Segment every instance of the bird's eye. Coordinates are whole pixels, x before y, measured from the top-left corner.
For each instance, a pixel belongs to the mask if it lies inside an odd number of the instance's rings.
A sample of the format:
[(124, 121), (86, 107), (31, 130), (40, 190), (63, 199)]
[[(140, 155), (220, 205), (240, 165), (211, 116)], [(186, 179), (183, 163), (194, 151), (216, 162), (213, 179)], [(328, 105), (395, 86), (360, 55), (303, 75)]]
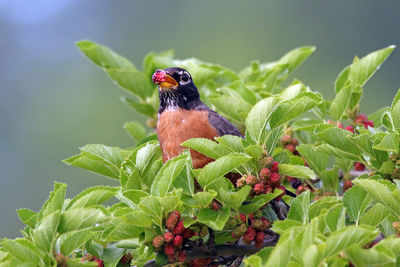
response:
[(185, 73), (181, 76), (181, 81), (186, 82), (190, 81), (189, 80), (189, 75)]

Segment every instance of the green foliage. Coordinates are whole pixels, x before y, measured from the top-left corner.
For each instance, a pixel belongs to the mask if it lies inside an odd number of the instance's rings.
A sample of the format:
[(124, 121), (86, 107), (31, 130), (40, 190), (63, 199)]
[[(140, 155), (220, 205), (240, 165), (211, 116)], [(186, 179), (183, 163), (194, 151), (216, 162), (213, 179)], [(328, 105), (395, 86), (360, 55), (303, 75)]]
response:
[[(208, 241), (228, 245), (237, 226), (250, 224), (250, 218), (257, 214), (273, 222), (271, 230), (280, 236), (277, 243), (244, 258), (245, 266), (348, 266), (350, 261), (354, 266), (398, 266), (400, 251), (400, 180), (399, 140), (400, 126), (400, 91), (395, 97), (390, 107), (380, 109), (369, 116), (375, 127), (360, 122), (359, 106), (365, 84), (395, 48), (392, 46), (373, 52), (362, 58), (357, 58), (339, 74), (334, 89), (336, 94), (333, 100), (327, 100), (298, 80), (286, 82), (291, 73), (315, 51), (315, 47), (302, 47), (292, 50), (276, 61), (265, 63), (254, 62), (238, 73), (221, 66), (196, 59), (176, 60), (172, 51), (148, 54), (143, 61), (143, 72), (128, 60), (106, 47), (90, 41), (80, 41), (76, 45), (93, 63), (106, 72), (114, 83), (131, 95), (121, 97), (123, 102), (148, 118), (147, 127), (137, 122), (126, 122), (123, 127), (135, 142), (130, 148), (122, 148), (93, 144), (82, 147), (79, 154), (64, 160), (66, 164), (84, 169), (116, 180), (120, 183), (117, 187), (97, 186), (86, 189), (71, 199), (66, 199), (66, 184), (57, 183), (39, 212), (21, 208), (17, 212), (24, 225), (23, 237), (12, 240), (3, 239), (0, 244), (0, 266), (60, 266), (63, 262), (71, 266), (96, 266), (93, 261), (80, 261), (90, 254), (104, 261), (105, 267), (124, 266), (120, 259), (129, 252), (133, 257), (131, 265), (141, 266), (155, 258), (157, 263), (167, 263), (168, 259), (162, 251), (155, 253), (154, 238), (169, 231), (168, 220), (171, 212), (180, 211), (184, 227), (199, 232), (208, 230), (200, 236), (189, 237), (191, 242)], [(154, 69), (180, 65), (191, 73), (205, 103), (229, 119), (241, 130), (245, 138), (227, 135), (213, 140), (198, 138), (187, 140), (180, 145), (186, 148), (182, 154), (164, 163), (156, 134), (148, 129), (156, 126), (158, 103), (157, 87), (150, 81)], [(261, 174), (265, 167), (271, 168), (270, 156), (279, 163), (279, 175), (284, 178), (283, 185), (260, 194), (255, 191), (255, 185), (264, 179)], [(203, 168), (194, 170), (189, 150), (197, 151), (215, 160)], [(225, 177), (229, 173), (241, 177), (242, 186), (232, 182)], [(353, 171), (354, 162), (367, 166), (365, 171)], [(275, 205), (286, 208), (286, 218), (282, 218)], [(344, 130), (340, 123), (350, 124), (355, 130)], [(115, 205), (103, 204), (114, 197), (119, 201)], [(297, 192), (297, 197), (293, 199), (283, 195)], [(374, 240), (381, 233), (385, 236), (384, 240)], [(352, 189), (346, 188), (353, 177)]]

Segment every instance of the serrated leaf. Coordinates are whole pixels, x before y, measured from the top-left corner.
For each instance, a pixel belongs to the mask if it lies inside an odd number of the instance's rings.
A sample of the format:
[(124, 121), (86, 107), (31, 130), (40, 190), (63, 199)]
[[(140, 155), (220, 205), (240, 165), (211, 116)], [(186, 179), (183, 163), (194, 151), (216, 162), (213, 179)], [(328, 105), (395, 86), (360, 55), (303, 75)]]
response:
[(151, 82), (150, 77), (145, 75), (145, 74), (136, 70), (130, 69), (118, 69), (110, 68), (105, 70), (110, 77), (118, 86), (127, 91), (127, 92), (139, 97), (140, 99), (144, 100), (152, 95), (155, 90), (155, 86)]
[(216, 159), (224, 155), (229, 154), (229, 151), (214, 141), (204, 138), (193, 138), (187, 140), (180, 145), (191, 149), (192, 149), (201, 153), (211, 158)]
[(219, 192), (221, 196), (223, 202), (229, 206), (231, 208), (232, 208), (238, 212), (239, 208), (246, 199), (249, 194), (251, 187), (247, 185), (243, 187), (238, 191), (236, 192), (229, 192), (223, 189), (222, 188)]
[(343, 203), (351, 220), (358, 224), (360, 219), (363, 215), (372, 202), (371, 196), (367, 194), (367, 192), (360, 187), (358, 186), (354, 186), (352, 187), (346, 191), (343, 197)]
[(214, 191), (207, 191), (209, 192), (203, 191), (205, 192), (199, 192), (193, 195), (193, 197), (196, 201), (198, 203), (199, 207), (207, 207), (212, 201), (216, 196), (218, 194)]
[(360, 220), (360, 224), (363, 224), (377, 227), (383, 220), (389, 216), (390, 212), (386, 207), (379, 203), (377, 203), (370, 209), (363, 214)]
[(41, 210), (38, 215), (38, 220), (54, 212), (62, 210), (64, 203), (67, 185), (63, 183), (61, 183), (55, 182), (53, 191), (51, 192), (50, 193), (49, 199), (45, 202)]
[(60, 218), (61, 211), (55, 211), (55, 212), (44, 217), (32, 232), (33, 241), (35, 246), (43, 251), (43, 252), (48, 253), (52, 252), (53, 248), (53, 244), (56, 236)]
[(308, 179), (315, 179), (315, 173), (309, 168), (305, 166), (296, 165), (286, 164), (279, 164), (279, 173), (283, 175), (286, 175), (299, 178)]
[(298, 221), (303, 224), (307, 224), (309, 221), (309, 217), (310, 197), (310, 191), (308, 190), (298, 196), (292, 201), (290, 209), (287, 217), (288, 219)]
[(103, 254), (101, 257), (101, 258), (103, 261), (105, 266), (110, 267), (116, 267), (121, 258), (125, 251), (125, 249), (116, 247), (116, 245), (114, 244), (110, 246), (109, 246), (104, 249)]
[(2, 247), (12, 255), (22, 262), (28, 262), (32, 263), (36, 265), (40, 262), (39, 254), (32, 243), (26, 239), (20, 238), (12, 240), (6, 239), (4, 239), (1, 243)]
[(62, 213), (59, 224), (58, 232), (64, 233), (76, 230), (94, 227), (108, 219), (106, 215), (102, 209), (96, 208), (76, 208), (70, 209)]
[(239, 207), (240, 212), (245, 214), (248, 215), (256, 211), (272, 200), (280, 195), (283, 191), (279, 189), (275, 189), (273, 193), (264, 194), (260, 195), (254, 197), (250, 203), (247, 203)]
[(215, 181), (227, 173), (238, 167), (242, 164), (252, 159), (247, 155), (243, 153), (232, 153), (230, 154), (219, 158), (215, 161), (208, 164), (201, 170), (197, 178), (198, 183), (204, 188), (208, 187)]
[(276, 108), (278, 103), (278, 99), (274, 97), (271, 97), (260, 100), (256, 105), (255, 104), (248, 114), (246, 121), (246, 129), (252, 139), (259, 144), (263, 143), (266, 133), (265, 131), (272, 113)]
[(79, 194), (70, 201), (67, 207), (67, 209), (76, 208), (81, 208), (95, 206), (101, 204), (106, 201), (112, 198), (117, 193), (118, 189), (117, 187), (97, 186), (93, 187), (91, 187), (86, 189)]
[(312, 203), (309, 209), (309, 213), (310, 219), (312, 219), (324, 213), (325, 213), (326, 210), (328, 210), (337, 204), (341, 202), (341, 199), (338, 197), (324, 197)]
[(330, 109), (330, 114), (334, 120), (339, 121), (340, 121), (344, 114), (345, 114), (349, 107), (352, 93), (352, 87), (348, 86), (346, 86), (337, 93), (334, 99), (331, 104)]
[(80, 248), (85, 242), (91, 238), (94, 233), (89, 229), (83, 229), (81, 230), (73, 231), (60, 235), (60, 236), (57, 241), (61, 253), (66, 256), (70, 255), (73, 251)]
[(147, 116), (152, 117), (157, 114), (156, 108), (152, 105), (149, 103), (141, 102), (137, 102), (137, 101), (130, 98), (124, 97), (120, 97), (121, 101), (136, 111)]
[(391, 191), (388, 187), (377, 181), (369, 179), (357, 179), (352, 182), (359, 186), (369, 194), (373, 197), (373, 199), (382, 204), (389, 209), (395, 214), (400, 217), (400, 204), (393, 195)]
[(152, 184), (151, 189), (151, 194), (163, 197), (173, 188), (172, 186), (174, 181), (183, 169), (188, 160), (186, 154), (181, 154), (183, 155), (178, 156), (167, 161), (162, 167), (155, 178)]
[(73, 156), (63, 161), (68, 165), (83, 168), (95, 173), (103, 175), (110, 178), (119, 179), (119, 169), (124, 159), (128, 156), (130, 152), (117, 147), (111, 147), (103, 145), (97, 144), (91, 144), (80, 148), (81, 154)]
[(35, 212), (29, 209), (22, 208), (17, 210), (18, 215), (21, 221), (22, 222), (28, 226), (32, 228), (34, 228), (35, 227), (38, 214), (38, 213)]
[(123, 127), (133, 139), (137, 142), (141, 140), (147, 136), (146, 130), (142, 124), (134, 121), (130, 121), (132, 122), (126, 122)]
[(385, 133), (385, 135), (381, 141), (373, 146), (373, 149), (382, 150), (380, 151), (385, 151), (389, 152), (398, 153), (399, 147), (399, 138), (397, 134), (393, 133)]
[(225, 224), (228, 219), (230, 215), (230, 211), (229, 207), (225, 206), (223, 206), (221, 210), (215, 211), (213, 209), (205, 208), (200, 209), (200, 210), (197, 217), (199, 222), (204, 224), (213, 229), (213, 230), (220, 231), (224, 228)]
[(150, 196), (151, 197), (148, 197), (142, 198), (139, 204), (140, 208), (149, 215), (153, 217), (155, 221), (160, 222), (162, 219), (163, 212), (162, 207), (158, 198)]
[(155, 143), (146, 143), (143, 147), (138, 150), (136, 154), (136, 168), (138, 169), (139, 173), (143, 180), (147, 185), (151, 185), (158, 170), (155, 170), (152, 168), (159, 159), (161, 155), (161, 150), (159, 145)]
[(339, 183), (339, 168), (337, 168), (336, 166), (330, 170), (325, 170), (321, 172), (320, 171), (319, 177), (322, 182), (324, 190), (327, 191), (332, 192), (336, 192), (338, 191)]

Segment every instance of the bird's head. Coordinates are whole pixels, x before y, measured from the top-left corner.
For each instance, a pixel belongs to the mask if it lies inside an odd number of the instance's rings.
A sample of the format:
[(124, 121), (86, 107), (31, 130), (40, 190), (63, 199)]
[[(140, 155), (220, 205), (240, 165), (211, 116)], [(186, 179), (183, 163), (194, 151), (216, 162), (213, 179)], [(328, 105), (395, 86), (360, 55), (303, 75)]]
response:
[(156, 70), (152, 77), (153, 82), (158, 85), (159, 89), (160, 105), (160, 111), (169, 108), (183, 108), (190, 109), (191, 105), (200, 101), (200, 96), (198, 90), (194, 84), (191, 76), (189, 72), (184, 69), (177, 67), (173, 67), (162, 70)]

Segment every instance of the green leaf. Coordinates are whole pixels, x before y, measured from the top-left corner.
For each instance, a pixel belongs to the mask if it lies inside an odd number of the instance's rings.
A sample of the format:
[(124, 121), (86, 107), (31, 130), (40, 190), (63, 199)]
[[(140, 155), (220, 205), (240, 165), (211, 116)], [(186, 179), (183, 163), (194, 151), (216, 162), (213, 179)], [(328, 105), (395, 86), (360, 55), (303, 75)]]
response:
[(151, 82), (150, 77), (145, 75), (145, 74), (136, 70), (130, 69), (121, 69), (107, 69), (106, 71), (110, 77), (118, 86), (127, 91), (127, 92), (139, 97), (139, 98), (144, 100), (152, 95), (155, 90), (155, 86)]
[(241, 122), (245, 120), (248, 113), (253, 106), (248, 103), (242, 98), (238, 96), (228, 95), (218, 95), (216, 96), (212, 96), (208, 98), (210, 102), (214, 105), (219, 113), (226, 115), (226, 117), (229, 117), (236, 121)]
[(76, 43), (76, 46), (95, 64), (101, 68), (106, 69), (114, 68), (121, 69), (132, 70), (136, 70), (135, 66), (131, 62), (125, 58), (117, 54), (107, 47), (97, 44), (88, 40), (84, 40)]
[(330, 108), (330, 114), (334, 120), (339, 121), (340, 121), (347, 111), (349, 107), (352, 93), (352, 87), (348, 86), (345, 87), (336, 94), (336, 96), (332, 102)]
[(306, 225), (309, 221), (309, 217), (310, 197), (310, 191), (308, 190), (298, 196), (292, 201), (290, 209), (288, 214), (287, 219), (298, 221)]
[(23, 223), (32, 228), (34, 228), (35, 227), (38, 214), (32, 210), (23, 208), (24, 209), (18, 209), (17, 212), (20, 219)]
[(321, 172), (320, 171), (319, 177), (322, 182), (323, 185), (323, 189), (330, 192), (336, 192), (338, 191), (339, 183), (339, 168), (336, 167), (336, 165), (333, 169), (329, 170), (325, 170)]
[(109, 246), (104, 249), (103, 254), (101, 257), (101, 258), (103, 261), (105, 266), (110, 267), (116, 267), (121, 258), (125, 251), (125, 249), (116, 247), (114, 243), (113, 245)]
[(399, 147), (399, 138), (397, 134), (393, 133), (385, 133), (385, 135), (381, 141), (373, 146), (373, 149), (390, 152), (397, 153), (398, 153)]
[(53, 248), (53, 244), (55, 240), (55, 236), (56, 236), (60, 218), (61, 211), (57, 211), (51, 214), (50, 214), (43, 218), (37, 226), (32, 232), (33, 241), (35, 246), (36, 247), (47, 253), (52, 252)]
[(379, 225), (383, 220), (389, 216), (390, 212), (386, 207), (379, 203), (378, 203), (373, 206), (373, 207), (363, 214), (360, 220), (360, 224), (370, 225), (375, 227)]
[(206, 192), (199, 192), (193, 195), (193, 197), (196, 201), (198, 203), (199, 207), (204, 207), (204, 208), (208, 207), (208, 206), (216, 196), (218, 194), (214, 191), (210, 191)]
[(286, 175), (299, 178), (308, 179), (315, 179), (315, 173), (309, 168), (305, 166), (296, 165), (284, 164), (279, 164), (279, 173), (283, 175)]
[(162, 167), (155, 178), (152, 184), (151, 190), (151, 194), (163, 197), (171, 190), (174, 181), (183, 169), (188, 160), (186, 154), (181, 154), (183, 155), (178, 156), (167, 161)]
[(38, 220), (40, 220), (46, 216), (54, 212), (62, 210), (64, 203), (67, 185), (62, 183), (55, 182), (53, 191), (51, 192), (50, 193), (49, 199), (45, 202), (38, 216)]
[(292, 99), (281, 103), (277, 106), (275, 110), (272, 111), (270, 118), (270, 123), (271, 129), (275, 128), (295, 118), (317, 106), (321, 101), (321, 97), (314, 93), (310, 92), (305, 92)]
[(243, 213), (247, 215), (256, 211), (272, 200), (280, 195), (283, 191), (279, 189), (275, 189), (273, 193), (264, 194), (260, 195), (254, 197), (251, 202), (241, 206), (240, 207), (239, 209), (241, 213)]
[(132, 121), (130, 122), (126, 122), (123, 127), (136, 142), (137, 142), (143, 139), (147, 136), (146, 130), (142, 124), (137, 122)]
[(313, 145), (306, 144), (302, 144), (296, 148), (299, 152), (301, 156), (305, 158), (308, 165), (309, 166), (318, 174), (326, 170), (328, 164), (329, 158), (329, 156), (325, 154), (319, 153), (318, 153)]
[(144, 71), (149, 78), (153, 74), (156, 69), (162, 69), (176, 65), (173, 61), (174, 53), (172, 50), (168, 50), (160, 53), (149, 53), (145, 58), (143, 63), (143, 67)]
[(73, 156), (63, 161), (68, 165), (83, 168), (98, 174), (100, 174), (110, 178), (119, 179), (119, 169), (124, 159), (128, 156), (130, 152), (117, 147), (111, 147), (103, 145), (97, 144), (91, 144), (80, 148), (81, 154)]
[(70, 267), (94, 267), (98, 266), (98, 263), (94, 261), (83, 262), (79, 259), (68, 259), (67, 262), (67, 266)]
[(346, 254), (355, 266), (395, 266), (396, 261), (396, 257), (394, 255), (390, 255), (385, 251), (380, 251), (375, 248), (367, 249), (363, 249), (355, 246), (346, 250)]
[(18, 238), (13, 240), (5, 239), (1, 242), (1, 246), (20, 261), (23, 262), (29, 262), (38, 265), (40, 261), (39, 254), (32, 243), (26, 239), (22, 238)]
[(392, 174), (392, 173), (395, 168), (395, 163), (391, 161), (385, 161), (387, 162), (383, 162), (380, 169), (379, 170), (380, 173), (383, 174)]
[(201, 153), (211, 158), (216, 159), (224, 155), (229, 154), (229, 151), (221, 145), (220, 145), (216, 142), (212, 140), (204, 138), (193, 138), (187, 140), (180, 145), (191, 149), (192, 149)]
[(89, 229), (81, 229), (83, 230), (79, 230), (70, 232), (60, 235), (60, 236), (57, 241), (61, 253), (66, 256), (70, 255), (74, 250), (78, 249), (87, 241), (91, 238), (94, 233)]
[(199, 222), (204, 224), (216, 231), (221, 231), (224, 227), (230, 215), (230, 211), (229, 207), (225, 206), (223, 206), (221, 210), (217, 211), (212, 210), (214, 209), (204, 208), (200, 209), (200, 210), (197, 217)]
[(369, 206), (371, 205), (372, 201), (371, 197), (367, 193), (367, 192), (360, 187), (358, 186), (354, 186), (352, 187), (346, 191), (343, 197), (343, 203), (351, 220), (358, 224), (361, 218)]
[(255, 105), (253, 107), (248, 114), (246, 121), (246, 129), (250, 136), (249, 137), (259, 144), (263, 143), (266, 135), (266, 129), (271, 115), (273, 111), (277, 108), (278, 100), (276, 97), (270, 97), (261, 100)]
[(155, 143), (146, 143), (143, 147), (138, 150), (136, 154), (136, 166), (138, 170), (140, 175), (144, 181), (147, 185), (151, 185), (154, 181), (154, 177), (158, 171), (158, 167), (156, 170), (152, 168), (159, 159), (161, 155), (161, 150), (159, 145)]
[(232, 153), (230, 154), (219, 158), (215, 161), (208, 164), (202, 169), (201, 169), (200, 173), (197, 178), (198, 183), (204, 188), (209, 186), (219, 178), (229, 172), (238, 167), (242, 164), (252, 159), (247, 155), (243, 153)]
[(349, 248), (354, 245), (358, 245), (360, 246), (364, 245), (368, 242), (373, 240), (379, 233), (377, 230), (372, 227), (364, 226), (356, 226), (352, 225), (354, 226), (349, 226), (342, 229), (330, 235), (327, 240), (325, 250), (324, 256), (327, 257), (334, 255)]
[(121, 101), (127, 105), (132, 108), (136, 111), (149, 117), (153, 117), (157, 112), (155, 107), (149, 103), (139, 102), (136, 101), (130, 98), (124, 97), (120, 97)]
[(304, 225), (300, 222), (295, 220), (288, 219), (284, 219), (286, 220), (279, 220), (274, 222), (272, 230), (277, 233), (279, 234), (283, 234), (286, 231), (293, 227), (301, 227)]
[(243, 146), (243, 139), (240, 137), (232, 135), (224, 135), (224, 136), (216, 138), (215, 139), (216, 141), (228, 150), (229, 150), (232, 152), (245, 152)]
[[(151, 196), (147, 197), (142, 198), (139, 204), (140, 208), (145, 212), (152, 217), (153, 217), (156, 222), (161, 223), (163, 214), (162, 205), (161, 206), (160, 201), (158, 198)], [(160, 227), (162, 226), (160, 225), (159, 225)]]
[(247, 185), (243, 187), (238, 191), (236, 192), (229, 192), (225, 190), (222, 188), (219, 192), (221, 196), (223, 202), (227, 204), (230, 208), (232, 208), (238, 212), (239, 208), (246, 199), (249, 194), (251, 190), (251, 186)]
[(76, 208), (82, 208), (94, 206), (101, 204), (106, 201), (112, 198), (117, 193), (118, 189), (117, 187), (97, 186), (93, 187), (91, 187), (86, 189), (83, 191), (69, 202), (67, 209)]
[(395, 214), (400, 217), (400, 204), (393, 195), (390, 189), (385, 185), (377, 181), (369, 179), (357, 179), (353, 181), (353, 183), (359, 186), (369, 194), (373, 197), (373, 199), (382, 204), (389, 209)]
[(290, 51), (283, 56), (279, 61), (279, 64), (287, 64), (288, 66), (289, 71), (293, 70), (306, 60), (314, 51), (315, 53), (316, 47), (314, 46), (302, 46), (304, 47), (299, 47)]
[(175, 179), (173, 183), (173, 187), (176, 188), (180, 188), (182, 189), (184, 194), (193, 195), (194, 193), (194, 179), (193, 175), (191, 171), (191, 163), (187, 162), (186, 163), (183, 169), (180, 173)]
[(75, 209), (70, 209), (63, 212), (60, 219), (58, 230), (59, 233), (64, 233), (76, 230), (95, 227), (99, 224), (107, 220), (108, 219), (106, 215), (102, 209), (96, 208), (73, 208)]

